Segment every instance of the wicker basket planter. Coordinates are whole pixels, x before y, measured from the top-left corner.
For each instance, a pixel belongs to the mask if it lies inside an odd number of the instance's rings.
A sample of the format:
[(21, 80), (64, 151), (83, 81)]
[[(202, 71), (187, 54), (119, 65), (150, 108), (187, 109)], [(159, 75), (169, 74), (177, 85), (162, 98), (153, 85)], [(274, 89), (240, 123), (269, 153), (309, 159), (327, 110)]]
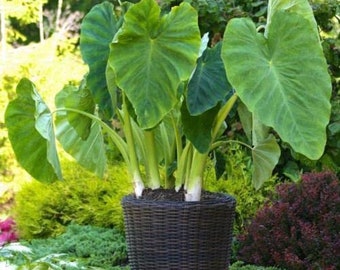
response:
[(123, 198), (122, 203), (124, 215), (130, 267), (134, 270), (186, 270), (197, 270), (201, 269), (212, 270), (223, 270), (228, 269), (231, 247), (233, 222), (236, 202), (233, 197), (222, 194), (216, 194), (206, 193), (200, 202), (159, 201), (140, 199), (136, 199), (134, 195), (129, 195)]

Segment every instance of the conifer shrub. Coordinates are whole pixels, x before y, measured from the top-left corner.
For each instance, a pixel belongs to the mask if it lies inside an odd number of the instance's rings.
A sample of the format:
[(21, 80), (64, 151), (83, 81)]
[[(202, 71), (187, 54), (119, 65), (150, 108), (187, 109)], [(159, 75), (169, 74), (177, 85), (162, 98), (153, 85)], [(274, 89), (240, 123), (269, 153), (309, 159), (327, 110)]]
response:
[(51, 184), (45, 184), (35, 181), (25, 184), (15, 197), (15, 204), (13, 210), (13, 215), (15, 219), (20, 238), (22, 239), (43, 238), (59, 235), (65, 231), (66, 226), (73, 222), (82, 225), (91, 225), (101, 227), (110, 228), (115, 226), (123, 230), (123, 221), (122, 210), (120, 202), (122, 197), (127, 194), (132, 192), (132, 186), (129, 179), (125, 165), (120, 163), (109, 167), (106, 179), (100, 179), (83, 169), (75, 163), (69, 161), (64, 175), (65, 181), (57, 181)]
[(63, 254), (63, 260), (73, 261), (77, 262), (77, 267), (71, 269), (92, 269), (92, 267), (98, 267), (109, 270), (118, 269), (122, 269), (118, 266), (122, 266), (127, 264), (127, 252), (125, 238), (123, 234), (115, 228), (110, 229), (93, 226), (82, 226), (75, 224), (70, 224), (64, 233), (54, 238), (40, 239), (33, 239), (28, 243), (24, 244), (32, 250), (32, 261), (54, 254)]
[(277, 186), (277, 196), (265, 205), (256, 215), (246, 232), (239, 237), (240, 244), (239, 259), (251, 264), (255, 264), (267, 266), (274, 265), (285, 268), (298, 270), (303, 269), (311, 270), (316, 269), (331, 270), (340, 269), (340, 185), (339, 180), (334, 173), (328, 172), (320, 173), (307, 173), (302, 176), (301, 182), (297, 183), (285, 183)]

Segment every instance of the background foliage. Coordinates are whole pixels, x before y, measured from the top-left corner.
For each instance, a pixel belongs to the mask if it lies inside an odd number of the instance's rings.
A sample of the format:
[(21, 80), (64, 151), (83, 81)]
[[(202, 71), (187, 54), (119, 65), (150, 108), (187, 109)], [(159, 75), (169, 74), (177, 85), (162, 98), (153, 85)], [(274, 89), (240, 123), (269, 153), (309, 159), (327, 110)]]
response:
[(232, 195), (237, 200), (236, 209), (236, 213), (234, 227), (234, 231), (235, 235), (241, 233), (260, 207), (264, 204), (270, 194), (274, 192), (277, 179), (275, 176), (267, 180), (261, 189), (257, 190), (251, 185), (252, 165), (250, 155), (242, 146), (236, 143), (232, 143), (227, 147), (216, 153), (216, 155), (221, 155), (225, 160), (226, 164), (224, 168), (219, 169), (225, 172), (220, 176), (215, 174), (215, 170), (211, 169), (207, 171), (207, 175), (204, 184), (205, 189), (214, 192), (220, 192)]

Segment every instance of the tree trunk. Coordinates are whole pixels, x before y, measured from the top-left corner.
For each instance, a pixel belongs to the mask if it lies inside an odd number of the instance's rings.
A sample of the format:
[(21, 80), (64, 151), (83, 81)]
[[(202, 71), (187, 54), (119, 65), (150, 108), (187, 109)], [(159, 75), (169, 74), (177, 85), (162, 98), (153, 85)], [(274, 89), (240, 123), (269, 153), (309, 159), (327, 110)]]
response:
[[(2, 0), (0, 0), (0, 23), (1, 41), (1, 62), (4, 63), (6, 62), (7, 55), (6, 50), (6, 42), (7, 38), (6, 27), (6, 18), (4, 1)], [(1, 65), (1, 70), (3, 67), (3, 65)]]
[(63, 2), (63, 0), (58, 0), (58, 5), (56, 17), (56, 22), (55, 31), (58, 32), (59, 32), (59, 23), (61, 15), (62, 8)]
[(44, 40), (44, 33), (43, 18), (43, 2), (41, 2), (41, 5), (39, 7), (39, 30), (40, 38), (40, 42), (43, 42)]

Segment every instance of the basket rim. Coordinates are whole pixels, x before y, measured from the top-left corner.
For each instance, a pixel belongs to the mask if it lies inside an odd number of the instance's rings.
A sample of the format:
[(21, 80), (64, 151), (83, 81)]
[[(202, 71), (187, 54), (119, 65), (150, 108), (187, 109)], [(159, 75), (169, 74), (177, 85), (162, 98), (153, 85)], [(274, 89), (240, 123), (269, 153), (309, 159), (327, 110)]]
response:
[(122, 199), (122, 204), (139, 205), (148, 205), (156, 207), (169, 206), (175, 207), (182, 208), (193, 206), (204, 206), (215, 205), (213, 206), (220, 205), (230, 204), (232, 205), (236, 204), (235, 198), (229, 194), (222, 193), (218, 192), (205, 192), (205, 196), (202, 196), (203, 199), (199, 201), (182, 201), (166, 199), (159, 200), (144, 198), (136, 198), (135, 194), (131, 194), (125, 195)]

